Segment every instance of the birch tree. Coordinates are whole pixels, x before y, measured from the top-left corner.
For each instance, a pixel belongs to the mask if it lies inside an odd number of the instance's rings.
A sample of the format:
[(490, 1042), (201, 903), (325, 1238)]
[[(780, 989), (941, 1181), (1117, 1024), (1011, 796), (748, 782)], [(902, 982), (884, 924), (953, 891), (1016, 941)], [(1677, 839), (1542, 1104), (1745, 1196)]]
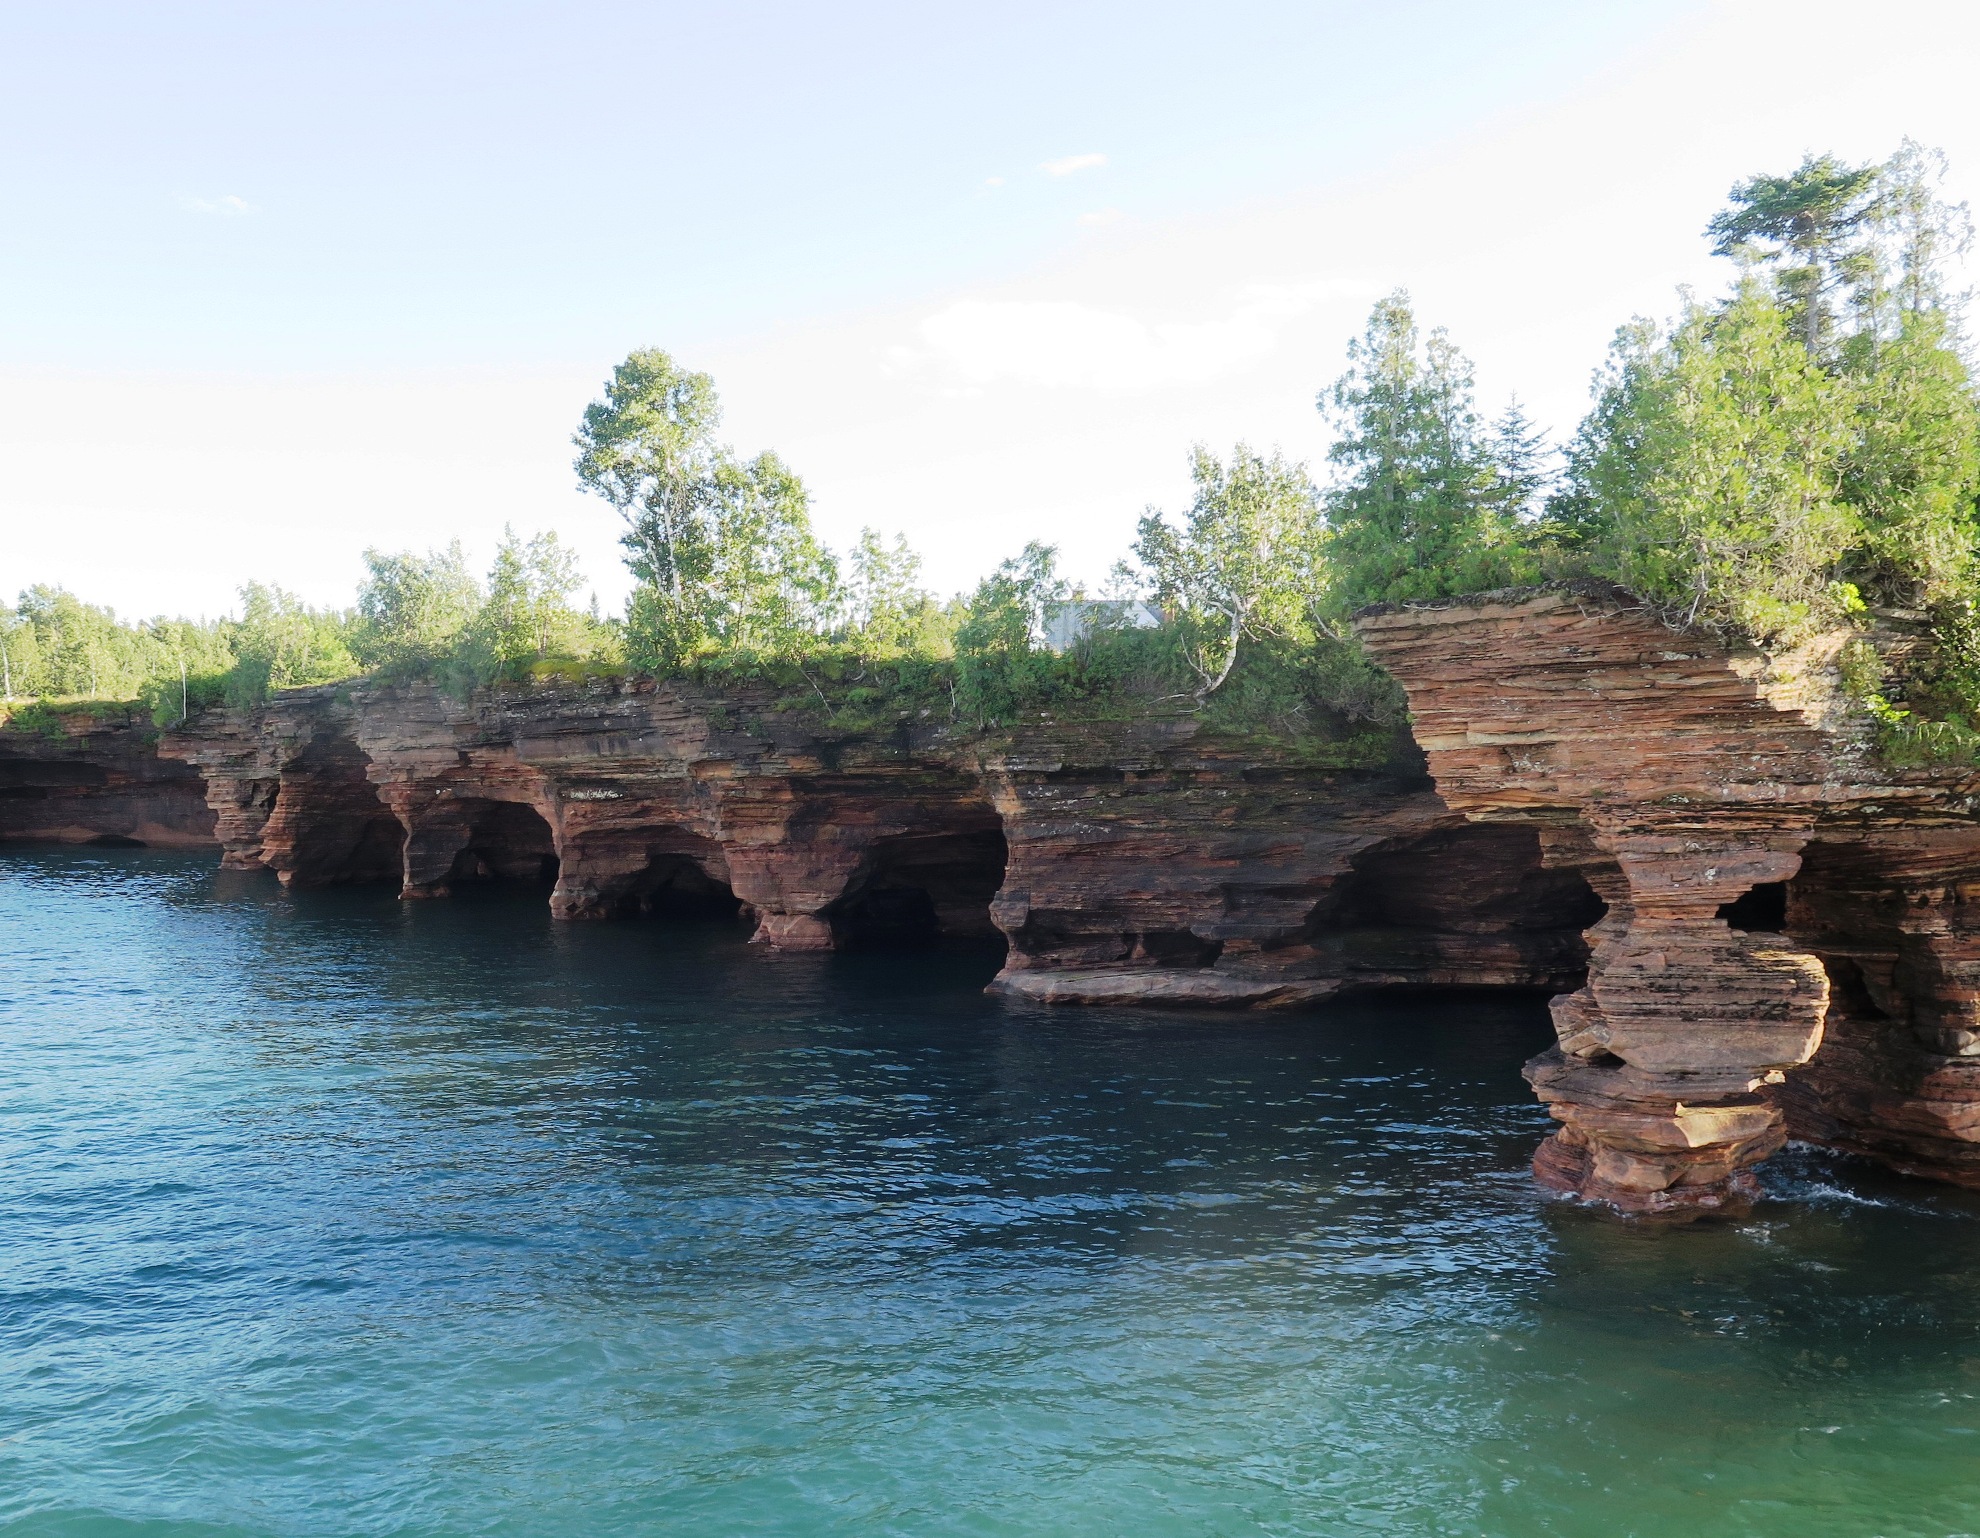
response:
[(1311, 577), (1317, 526), (1317, 495), (1304, 467), (1274, 454), (1268, 459), (1239, 443), (1226, 465), (1200, 444), (1193, 452), (1191, 470), (1196, 495), (1179, 525), (1151, 507), (1140, 521), (1134, 551), (1151, 578), (1157, 602), (1171, 608), (1188, 633), (1185, 655), (1199, 680), (1193, 696), (1200, 704), (1228, 680), (1246, 641), (1290, 633), (1300, 622)]

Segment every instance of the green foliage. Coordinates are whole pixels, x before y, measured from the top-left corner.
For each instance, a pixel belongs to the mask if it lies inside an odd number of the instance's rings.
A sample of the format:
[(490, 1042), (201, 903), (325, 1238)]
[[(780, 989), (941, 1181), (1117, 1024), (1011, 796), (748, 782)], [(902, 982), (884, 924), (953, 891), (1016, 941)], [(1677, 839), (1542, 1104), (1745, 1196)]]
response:
[(240, 709), (265, 700), (271, 690), (331, 682), (352, 676), (361, 670), (350, 646), (352, 623), (348, 615), (334, 611), (313, 609), (279, 587), (251, 582), (241, 589), (243, 617), (231, 630), (236, 661), (222, 679), (221, 694), (227, 704)]
[(450, 652), (448, 674), (470, 684), (531, 675), (545, 659), (559, 658), (581, 663), (598, 658), (600, 625), (572, 602), (583, 584), (576, 557), (553, 532), (540, 533), (525, 542), (506, 526), (489, 575), (486, 594), (461, 630)]
[(52, 741), (63, 741), (67, 735), (64, 715), (56, 710), (52, 702), (43, 698), (9, 709), (0, 722), (6, 729), (18, 732), (38, 734)]
[(1929, 643), (1889, 677), (1868, 640), (1843, 649), (1842, 681), (1874, 720), (1886, 758), (1899, 763), (1973, 762), (1980, 742), (1980, 639), (1973, 616), (1980, 585), (1980, 414), (1943, 265), (1972, 238), (1966, 210), (1938, 198), (1944, 160), (1907, 141), (1888, 162), (1867, 168), (1811, 157), (1792, 173), (1742, 182), (1710, 231), (1746, 268), (1732, 295), (1714, 304), (1691, 303), (1668, 332), (1641, 321), (1622, 332), (1571, 455), (1569, 483), (1549, 507), (1548, 536), (1586, 570), (1618, 581), (1686, 618), (1765, 642), (1788, 642), (1820, 627), (1867, 622), (1874, 608), (1930, 620)]
[(1796, 170), (1781, 176), (1759, 174), (1732, 188), (1730, 206), (1712, 220), (1706, 232), (1715, 238), (1714, 252), (1773, 268), (1784, 305), (1794, 313), (1796, 330), (1809, 357), (1819, 357), (1832, 322), (1824, 297), (1846, 282), (1865, 257), (1854, 241), (1876, 217), (1880, 170), (1877, 166), (1847, 166), (1832, 156), (1807, 156)]
[(722, 651), (775, 658), (800, 655), (829, 628), (839, 601), (836, 559), (815, 537), (810, 524), (808, 495), (800, 478), (774, 454), (766, 451), (744, 465), (725, 460), (717, 467), (715, 516), (710, 529), (710, 565), (703, 596), (705, 637)]
[(1789, 317), (1758, 283), (1748, 280), (1720, 307), (1691, 306), (1667, 337), (1641, 322), (1621, 332), (1595, 406), (1570, 453), (1571, 481), (1582, 497), (1577, 535), (1591, 535), (1593, 567), (1686, 619), (1768, 640), (1787, 639), (1842, 618), (1854, 607), (1854, 592), (1835, 573), (1858, 528), (1858, 518), (1838, 500), (1841, 458), (1852, 442), (1853, 403), (1849, 389), (1809, 356), (1789, 329)]
[(1925, 310), (1903, 313), (1891, 338), (1871, 346), (1869, 339), (1848, 351), (1842, 377), (1855, 392), (1854, 439), (1842, 461), (1840, 497), (1858, 514), (1860, 537), (1845, 559), (1845, 573), (1872, 601), (1895, 606), (1939, 606), (1975, 592), (1975, 504), (1980, 492), (1980, 405), (1944, 311)]
[(1476, 415), (1471, 366), (1441, 329), (1421, 339), (1407, 295), (1399, 291), (1376, 305), (1363, 336), (1349, 345), (1349, 368), (1319, 403), (1336, 418), (1341, 433), (1329, 454), (1339, 477), (1323, 504), (1327, 527), (1315, 589), (1316, 604), (1329, 625), (1364, 605), (1452, 596), (1533, 581), (1539, 570), (1520, 518), (1547, 480), (1544, 445), (1515, 406), (1492, 435)]
[(575, 467), (582, 485), (606, 498), (625, 518), (628, 565), (638, 583), (626, 619), (626, 655), (636, 666), (665, 672), (710, 649), (776, 658), (804, 651), (828, 628), (839, 601), (836, 564), (812, 533), (806, 492), (797, 474), (770, 452), (743, 464), (715, 438), (721, 411), (710, 376), (680, 369), (664, 351), (635, 351), (615, 369), (604, 399), (587, 407), (575, 441), (580, 451)]
[(392, 678), (429, 675), (453, 660), (482, 604), (481, 586), (467, 569), (463, 548), (457, 540), (446, 549), (419, 556), (407, 551), (391, 555), (372, 548), (363, 552), (367, 573), (357, 593), (357, 620), (350, 646), (359, 662)]
[(1929, 620), (1929, 642), (1891, 671), (1868, 638), (1845, 645), (1838, 664), (1844, 688), (1866, 708), (1887, 761), (1904, 764), (1980, 762), (1980, 506), (1980, 413), (1944, 265), (1971, 242), (1971, 219), (1937, 195), (1945, 160), (1908, 141), (1882, 166), (1854, 167), (1812, 156), (1792, 173), (1742, 182), (1710, 231), (1746, 269), (1731, 296), (1711, 305), (1692, 302), (1668, 332), (1641, 321), (1622, 332), (1572, 452), (1569, 483), (1549, 506), (1548, 536), (1586, 570), (1618, 581), (1686, 618), (1765, 642), (1788, 642), (1820, 627), (1867, 623), (1877, 608), (1906, 625)]
[(14, 610), (0, 609), (0, 698), (38, 697), (127, 701), (138, 697), (150, 704), (161, 725), (179, 720), (181, 699), (193, 691), (190, 681), (217, 677), (233, 666), (232, 623), (158, 619), (136, 624), (121, 621), (110, 609), (87, 605), (63, 589), (38, 585), (23, 592)]
[(968, 601), (954, 637), (956, 673), (955, 706), (964, 718), (983, 724), (1011, 721), (1022, 708), (1044, 697), (1055, 671), (1053, 655), (1041, 646), (1047, 608), (1068, 598), (1068, 585), (1056, 575), (1056, 549), (1034, 541), (981, 582)]
[(1227, 467), (1200, 444), (1192, 453), (1193, 503), (1179, 528), (1151, 507), (1140, 521), (1134, 553), (1148, 573), (1157, 602), (1167, 607), (1185, 640), (1184, 655), (1195, 677), (1194, 697), (1201, 702), (1227, 682), (1244, 643), (1300, 636), (1308, 630), (1305, 614), (1313, 584), (1319, 529), (1315, 491), (1303, 467), (1274, 455), (1267, 460), (1240, 443)]
[(1775, 644), (1836, 624), (1930, 626), (1932, 642), (1891, 671), (1870, 644), (1843, 650), (1844, 679), (1900, 762), (1980, 761), (1980, 412), (1945, 266), (1972, 238), (1966, 211), (1942, 200), (1943, 159), (1909, 143), (1878, 167), (1811, 157), (1790, 173), (1743, 181), (1709, 232), (1742, 273), (1727, 296), (1622, 329), (1565, 465), (1515, 402), (1494, 424), (1480, 417), (1471, 366), (1442, 331), (1421, 332), (1404, 293), (1380, 301), (1321, 406), (1338, 426), (1327, 487), (1316, 491), (1302, 465), (1239, 444), (1227, 460), (1196, 448), (1187, 510), (1144, 513), (1115, 603), (1091, 603), (1060, 576), (1052, 547), (1033, 542), (962, 597), (938, 603), (906, 542), (865, 530), (843, 564), (815, 536), (804, 482), (774, 453), (743, 460), (722, 442), (715, 383), (654, 349), (627, 356), (575, 434), (578, 480), (618, 509), (634, 588), (623, 623), (578, 610), (576, 562), (554, 535), (504, 536), (485, 586), (469, 572), (459, 545), (421, 556), (370, 551), (355, 613), (315, 612), (276, 588), (247, 587), (240, 621), (127, 624), (54, 588), (31, 589), (0, 615), (0, 693), (140, 696), (164, 724), (210, 701), (252, 702), (279, 688), (371, 671), (465, 690), (502, 679), (609, 679), (629, 668), (753, 692), (852, 731), (934, 720), (994, 731), (1027, 719), (1193, 717), (1214, 733), (1295, 745), (1314, 762), (1375, 763), (1393, 751), (1405, 701), (1353, 641), (1346, 619), (1364, 605), (1443, 599), (1567, 574), (1619, 580), (1678, 619)]
[(942, 656), (952, 651), (952, 625), (945, 622), (944, 612), (921, 583), (921, 560), (900, 534), (889, 548), (874, 529), (863, 529), (850, 557), (850, 571), (844, 593), (848, 641), (859, 652), (879, 659), (911, 655)]

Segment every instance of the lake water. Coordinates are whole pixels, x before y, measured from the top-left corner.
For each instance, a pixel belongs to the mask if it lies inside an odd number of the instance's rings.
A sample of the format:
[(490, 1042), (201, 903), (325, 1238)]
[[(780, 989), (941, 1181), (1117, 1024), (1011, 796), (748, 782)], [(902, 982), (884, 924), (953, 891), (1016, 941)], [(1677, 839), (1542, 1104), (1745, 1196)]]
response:
[(373, 890), (285, 895), (272, 881), (153, 851), (13, 851), (0, 865), (0, 1533), (45, 1535), (1219, 1535), (1223, 1534), (1933, 1536), (1980, 1533), (1980, 1198), (1790, 1154), (1752, 1218), (1665, 1231), (1626, 1227), (1539, 1196), (1524, 1166), (1546, 1124), (1516, 1072), (1548, 1032), (1537, 1002), (1394, 1000), (1291, 1017), (1020, 1010), (982, 996), (995, 955), (765, 956), (724, 928), (555, 924), (525, 895), (406, 905)]

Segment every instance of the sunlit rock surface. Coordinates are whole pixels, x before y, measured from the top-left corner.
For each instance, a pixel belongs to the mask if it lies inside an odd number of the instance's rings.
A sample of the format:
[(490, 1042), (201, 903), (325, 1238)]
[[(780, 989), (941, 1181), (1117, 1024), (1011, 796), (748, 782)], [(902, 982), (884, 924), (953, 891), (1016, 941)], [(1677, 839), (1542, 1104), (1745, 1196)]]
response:
[(1405, 738), (1387, 767), (1346, 771), (1209, 738), (1187, 720), (1034, 724), (989, 738), (921, 718), (878, 732), (831, 732), (773, 697), (614, 681), (492, 691), (463, 701), (434, 688), (291, 690), (257, 713), (215, 712), (168, 738), (163, 750), (204, 773), (229, 865), (262, 865), (301, 885), (397, 878), (406, 897), (440, 897), (473, 880), (544, 881), (556, 914), (579, 919), (649, 911), (745, 911), (764, 945), (797, 950), (1002, 933), (1009, 947), (998, 989), (1036, 1001), (1290, 1006), (1354, 989), (1400, 986), (1576, 987), (1586, 967), (1582, 932), (1602, 906), (1576, 870), (1549, 867), (1533, 829), (1473, 825), (1439, 800)]
[(1972, 771), (1892, 771), (1871, 757), (1859, 721), (1833, 685), (1836, 637), (1781, 656), (1736, 650), (1669, 625), (1620, 594), (1590, 587), (1370, 612), (1358, 621), (1366, 645), (1407, 689), (1417, 738), (1444, 803), (1475, 823), (1532, 830), (1549, 869), (1578, 872), (1609, 907), (1591, 930), (1588, 983), (1553, 1002), (1559, 1046), (1527, 1066), (1527, 1076), (1562, 1126), (1535, 1160), (1544, 1181), (1628, 1211), (1678, 1212), (1718, 1207), (1750, 1194), (1753, 1167), (1793, 1135), (1863, 1152), (1913, 1172), (1980, 1185), (1980, 907), (1980, 836)]

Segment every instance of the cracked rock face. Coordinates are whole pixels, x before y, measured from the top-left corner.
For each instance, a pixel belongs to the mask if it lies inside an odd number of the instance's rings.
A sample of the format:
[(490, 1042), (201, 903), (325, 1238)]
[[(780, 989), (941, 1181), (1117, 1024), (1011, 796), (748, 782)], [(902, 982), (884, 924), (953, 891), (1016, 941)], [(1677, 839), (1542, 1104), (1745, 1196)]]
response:
[(1793, 1135), (1869, 1154), (1911, 1172), (1980, 1185), (1980, 906), (1980, 834), (1971, 771), (1895, 771), (1877, 764), (1832, 678), (1837, 637), (1778, 657), (1737, 650), (1666, 625), (1617, 594), (1592, 589), (1521, 594), (1368, 613), (1357, 622), (1366, 646), (1408, 691), (1417, 738), (1443, 801), (1472, 822), (1534, 828), (1552, 868), (1578, 870), (1608, 909), (1591, 929), (1587, 984), (1552, 1001), (1558, 1046), (1528, 1065), (1527, 1076), (1562, 1126), (1535, 1160), (1544, 1182), (1629, 1212), (1678, 1213), (1722, 1207), (1752, 1194), (1752, 1169)]

